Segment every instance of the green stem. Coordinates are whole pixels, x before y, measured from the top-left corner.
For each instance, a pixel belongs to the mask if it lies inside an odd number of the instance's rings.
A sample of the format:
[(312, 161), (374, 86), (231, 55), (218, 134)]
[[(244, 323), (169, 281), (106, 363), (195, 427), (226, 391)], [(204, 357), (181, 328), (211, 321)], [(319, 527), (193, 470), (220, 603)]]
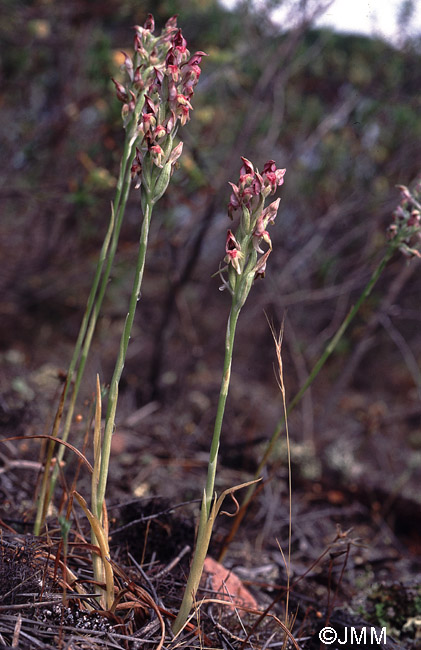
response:
[(119, 352), (110, 386), (108, 401), (105, 427), (101, 458), (101, 463), (97, 496), (97, 510), (96, 515), (101, 522), (103, 504), (106, 490), (112, 436), (114, 429), (116, 404), (117, 404), (119, 382), (123, 370), (136, 310), (137, 303), (140, 297), (140, 290), (143, 277), (149, 230), (153, 206), (153, 202), (148, 194), (144, 202), (144, 217), (141, 232), (138, 255), (135, 272), (135, 276), (127, 315), (120, 343)]
[(204, 564), (209, 546), (213, 522), (209, 521), (209, 517), (207, 513), (205, 494), (204, 494), (201, 508), (200, 517), (195, 549), (185, 590), (178, 614), (172, 628), (173, 633), (176, 635), (181, 631), (187, 620), (193, 605), (196, 594), (199, 586)]
[(183, 627), (191, 610), (200, 581), (212, 531), (214, 517), (211, 513), (214, 500), (214, 489), (220, 439), (226, 402), (229, 389), (235, 333), (241, 306), (238, 302), (238, 297), (234, 294), (227, 325), (225, 341), (225, 353), (223, 371), (216, 416), (209, 458), (207, 479), (201, 509), (197, 538), (188, 580), (179, 612), (173, 626), (173, 631), (176, 635)]
[[(101, 250), (87, 304), (68, 372), (68, 383), (65, 390), (64, 400), (66, 398), (72, 377), (80, 357), (79, 364), (63, 430), (62, 439), (67, 441), (71, 426), (75, 407), (93, 335), (109, 278), (117, 247), (120, 232), (131, 183), (130, 164), (135, 154), (135, 137), (129, 133), (126, 137), (114, 201), (109, 226)], [(53, 494), (60, 464), (64, 455), (65, 447), (61, 444), (57, 454), (57, 461), (50, 480), (48, 480), (51, 459), (54, 452), (54, 442), (50, 442), (47, 452), (44, 474), (46, 478), (42, 483), (39, 497), (34, 529), (34, 534), (39, 535), (44, 522), (49, 503)], [(105, 261), (107, 266), (103, 272)]]
[(226, 402), (229, 388), (231, 371), (233, 349), (236, 327), (240, 311), (233, 299), (227, 325), (225, 344), (225, 353), (223, 371), (216, 416), (213, 435), (211, 445), (208, 466), (208, 471), (205, 492), (206, 513), (208, 518), (214, 494), (214, 487), (218, 453), (222, 426)]
[(241, 307), (238, 306), (234, 295), (228, 320), (225, 341), (225, 353), (223, 371), (218, 403), (208, 465), (207, 481), (202, 503), (197, 538), (188, 580), (178, 615), (173, 626), (173, 631), (176, 635), (183, 627), (191, 610), (200, 581), (206, 556), (210, 541), (213, 523), (210, 519), (212, 504), (214, 497), (214, 488), (219, 446), (225, 408), (230, 381), (232, 358), (236, 327)]

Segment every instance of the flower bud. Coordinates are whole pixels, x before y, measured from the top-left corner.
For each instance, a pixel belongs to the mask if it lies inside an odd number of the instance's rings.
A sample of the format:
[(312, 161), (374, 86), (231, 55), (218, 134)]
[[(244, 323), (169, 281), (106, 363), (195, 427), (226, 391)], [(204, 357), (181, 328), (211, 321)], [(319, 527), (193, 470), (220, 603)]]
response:
[(173, 148), (169, 156), (168, 161), (172, 166), (174, 169), (174, 166), (177, 160), (178, 160), (182, 153), (183, 147), (183, 143), (181, 140), (180, 142), (177, 146)]
[(142, 157), (141, 153), (136, 146), (136, 155), (133, 161), (131, 168), (131, 176), (133, 180), (136, 180), (135, 189), (139, 188), (141, 184), (142, 166)]
[(273, 223), (277, 215), (278, 210), (280, 202), (280, 198), (278, 198), (268, 206), (264, 210), (262, 214), (263, 224), (264, 222), (265, 228), (269, 223)]
[(162, 196), (165, 192), (168, 186), (171, 175), (172, 169), (171, 163), (167, 162), (163, 167), (159, 175), (157, 180), (153, 191), (152, 198), (153, 203), (156, 203)]
[(133, 79), (133, 86), (136, 90), (141, 91), (145, 86), (145, 85), (141, 72), (142, 67), (138, 66), (134, 72)]
[(174, 48), (179, 54), (184, 55), (187, 51), (187, 45), (186, 41), (182, 35), (182, 33), (181, 29), (178, 29), (173, 39), (173, 46)]
[(165, 25), (165, 31), (175, 31), (173, 30), (177, 29), (177, 15), (174, 15), (168, 19)]
[(153, 32), (155, 28), (155, 24), (153, 15), (149, 13), (147, 19), (144, 24), (144, 29), (147, 30), (151, 32)]
[(125, 59), (123, 66), (126, 70), (129, 77), (132, 82), (133, 80), (133, 63), (131, 58), (124, 51), (120, 52), (124, 55)]
[(124, 86), (113, 78), (112, 79), (113, 83), (115, 84), (116, 90), (116, 95), (119, 100), (124, 103), (128, 102), (129, 97), (127, 92)]
[(170, 133), (173, 131), (177, 119), (175, 113), (171, 109), (170, 114), (167, 120), (166, 125), (167, 132)]

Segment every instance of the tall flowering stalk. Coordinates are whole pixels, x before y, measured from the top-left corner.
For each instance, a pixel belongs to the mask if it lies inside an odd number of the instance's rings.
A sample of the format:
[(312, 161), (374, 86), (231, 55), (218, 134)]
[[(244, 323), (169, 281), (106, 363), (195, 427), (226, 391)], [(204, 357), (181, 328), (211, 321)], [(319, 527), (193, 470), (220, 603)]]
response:
[(225, 354), (222, 379), (208, 465), (207, 479), (202, 502), (196, 546), (185, 592), (179, 613), (172, 629), (176, 634), (182, 629), (190, 613), (199, 584), (215, 518), (218, 513), (224, 494), (217, 500), (214, 489), (219, 446), (226, 402), (229, 388), (235, 333), (239, 315), (256, 277), (264, 277), (268, 258), (272, 250), (272, 243), (267, 227), (275, 221), (280, 201), (279, 197), (265, 208), (266, 199), (275, 193), (277, 189), (284, 181), (285, 169), (277, 169), (275, 162), (271, 160), (265, 164), (262, 175), (247, 158), (242, 158), (243, 164), (241, 168), (238, 185), (231, 184), (232, 192), (228, 206), (228, 214), (231, 219), (240, 211), (240, 223), (234, 235), (231, 229), (227, 232), (224, 265), (219, 272), (222, 279), (221, 290), (227, 289), (232, 297), (231, 307), (227, 325), (225, 341)]
[(176, 163), (182, 152), (183, 143), (174, 144), (179, 125), (183, 126), (190, 118), (191, 100), (201, 73), (200, 64), (205, 53), (200, 51), (191, 56), (181, 30), (177, 28), (175, 16), (167, 22), (161, 37), (156, 39), (151, 35), (154, 28), (153, 19), (150, 15), (144, 27), (136, 26), (134, 47), (135, 53), (133, 60), (125, 53), (125, 67), (130, 81), (126, 87), (116, 82), (117, 95), (123, 103), (123, 119), (132, 120), (132, 113), (136, 114), (137, 98), (136, 92), (144, 95), (142, 110), (136, 119), (138, 144), (131, 168), (131, 174), (137, 188), (141, 188), (141, 198), (143, 217), (138, 254), (129, 308), (121, 338), (119, 352), (110, 386), (97, 494), (97, 517), (101, 518), (107, 480), (112, 435), (114, 428), (115, 409), (118, 396), (118, 387), (124, 364), (142, 281), (146, 255), (150, 223), (154, 206), (166, 191)]
[[(94, 514), (100, 518), (104, 498), (112, 429), (119, 381), (123, 367), (143, 274), (149, 228), (153, 207), (166, 190), (183, 146), (182, 142), (175, 143), (178, 126), (186, 123), (190, 118), (191, 100), (201, 72), (200, 65), (204, 52), (197, 52), (191, 57), (175, 16), (168, 20), (160, 36), (154, 37), (154, 19), (150, 14), (144, 26), (135, 26), (133, 56), (124, 53), (125, 84), (114, 80), (117, 98), (123, 103), (122, 112), (125, 139), (115, 199), (112, 205), (110, 221), (97, 266), (86, 309), (69, 368), (64, 398), (65, 400), (74, 374), (75, 378), (61, 438), (66, 442), (72, 425), (74, 410), (90, 347), (116, 252), (130, 188), (134, 180), (136, 188), (141, 187), (141, 201), (143, 212), (143, 221), (133, 289), (116, 367), (111, 384), (98, 488), (97, 510)], [(40, 533), (53, 491), (65, 447), (60, 445), (56, 458), (56, 464), (51, 477), (50, 470), (54, 449), (53, 442), (48, 448), (34, 531), (36, 535)], [(58, 436), (59, 417), (53, 435)]]

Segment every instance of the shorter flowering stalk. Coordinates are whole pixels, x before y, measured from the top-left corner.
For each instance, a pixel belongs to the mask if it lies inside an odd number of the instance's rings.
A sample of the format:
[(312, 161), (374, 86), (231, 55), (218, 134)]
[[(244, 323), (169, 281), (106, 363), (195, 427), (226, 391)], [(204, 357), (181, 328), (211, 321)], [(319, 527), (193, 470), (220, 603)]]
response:
[[(352, 307), (318, 360), (301, 388), (288, 405), (285, 415), (289, 415), (301, 400), (304, 394), (313, 382), (335, 349), (364, 302), (368, 298), (386, 266), (396, 251), (400, 250), (406, 257), (414, 257), (421, 258), (419, 249), (421, 238), (421, 179), (416, 182), (413, 191), (404, 186), (399, 186), (401, 193), (401, 202), (393, 214), (393, 220), (387, 231), (389, 242), (383, 257), (373, 272), (357, 301)], [(255, 485), (249, 485), (240, 508), (229, 533), (225, 540), (222, 552), (219, 557), (219, 561), (222, 561), (229, 545), (235, 536), (255, 491)], [(266, 448), (255, 474), (255, 478), (260, 476), (284, 428), (286, 418), (282, 416), (279, 420)]]
[[(283, 182), (285, 169), (277, 169), (274, 161), (267, 162), (261, 176), (249, 160), (242, 158), (243, 164), (240, 171), (239, 185), (230, 184), (233, 190), (228, 207), (228, 215), (232, 220), (237, 210), (241, 212), (239, 225), (235, 234), (229, 229), (227, 234), (224, 260), (226, 264), (219, 272), (223, 283), (220, 290), (226, 289), (231, 293), (232, 301), (227, 325), (225, 341), (225, 355), (221, 385), (209, 458), (207, 479), (203, 497), (196, 544), (189, 577), (180, 610), (172, 630), (177, 634), (183, 627), (190, 613), (199, 584), (215, 518), (219, 508), (214, 489), (218, 455), (225, 407), (229, 389), (235, 334), (239, 315), (256, 277), (264, 277), (267, 260), (272, 249), (272, 243), (266, 227), (275, 220), (280, 200), (278, 199), (265, 208), (265, 201)], [(265, 245), (266, 250), (261, 247)]]

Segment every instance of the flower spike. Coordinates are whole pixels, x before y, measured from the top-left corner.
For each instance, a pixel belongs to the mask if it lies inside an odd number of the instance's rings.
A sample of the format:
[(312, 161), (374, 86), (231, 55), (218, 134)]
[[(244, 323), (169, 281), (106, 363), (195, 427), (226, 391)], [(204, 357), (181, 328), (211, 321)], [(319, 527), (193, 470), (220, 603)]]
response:
[[(267, 229), (270, 224), (274, 223), (279, 208), (280, 197), (264, 208), (265, 199), (276, 191), (277, 187), (283, 184), (285, 169), (278, 169), (275, 162), (271, 160), (266, 163), (262, 175), (247, 158), (241, 157), (242, 163), (238, 184), (230, 183), (232, 191), (228, 205), (228, 216), (232, 221), (237, 211), (241, 211), (240, 224), (236, 236), (228, 229), (225, 260), (228, 266), (224, 269), (228, 274), (228, 281), (223, 283), (222, 289), (228, 286), (233, 295), (237, 295), (240, 306), (244, 303), (253, 281), (256, 277), (264, 277), (268, 258), (272, 250), (272, 241)], [(266, 243), (266, 249), (261, 247)]]

